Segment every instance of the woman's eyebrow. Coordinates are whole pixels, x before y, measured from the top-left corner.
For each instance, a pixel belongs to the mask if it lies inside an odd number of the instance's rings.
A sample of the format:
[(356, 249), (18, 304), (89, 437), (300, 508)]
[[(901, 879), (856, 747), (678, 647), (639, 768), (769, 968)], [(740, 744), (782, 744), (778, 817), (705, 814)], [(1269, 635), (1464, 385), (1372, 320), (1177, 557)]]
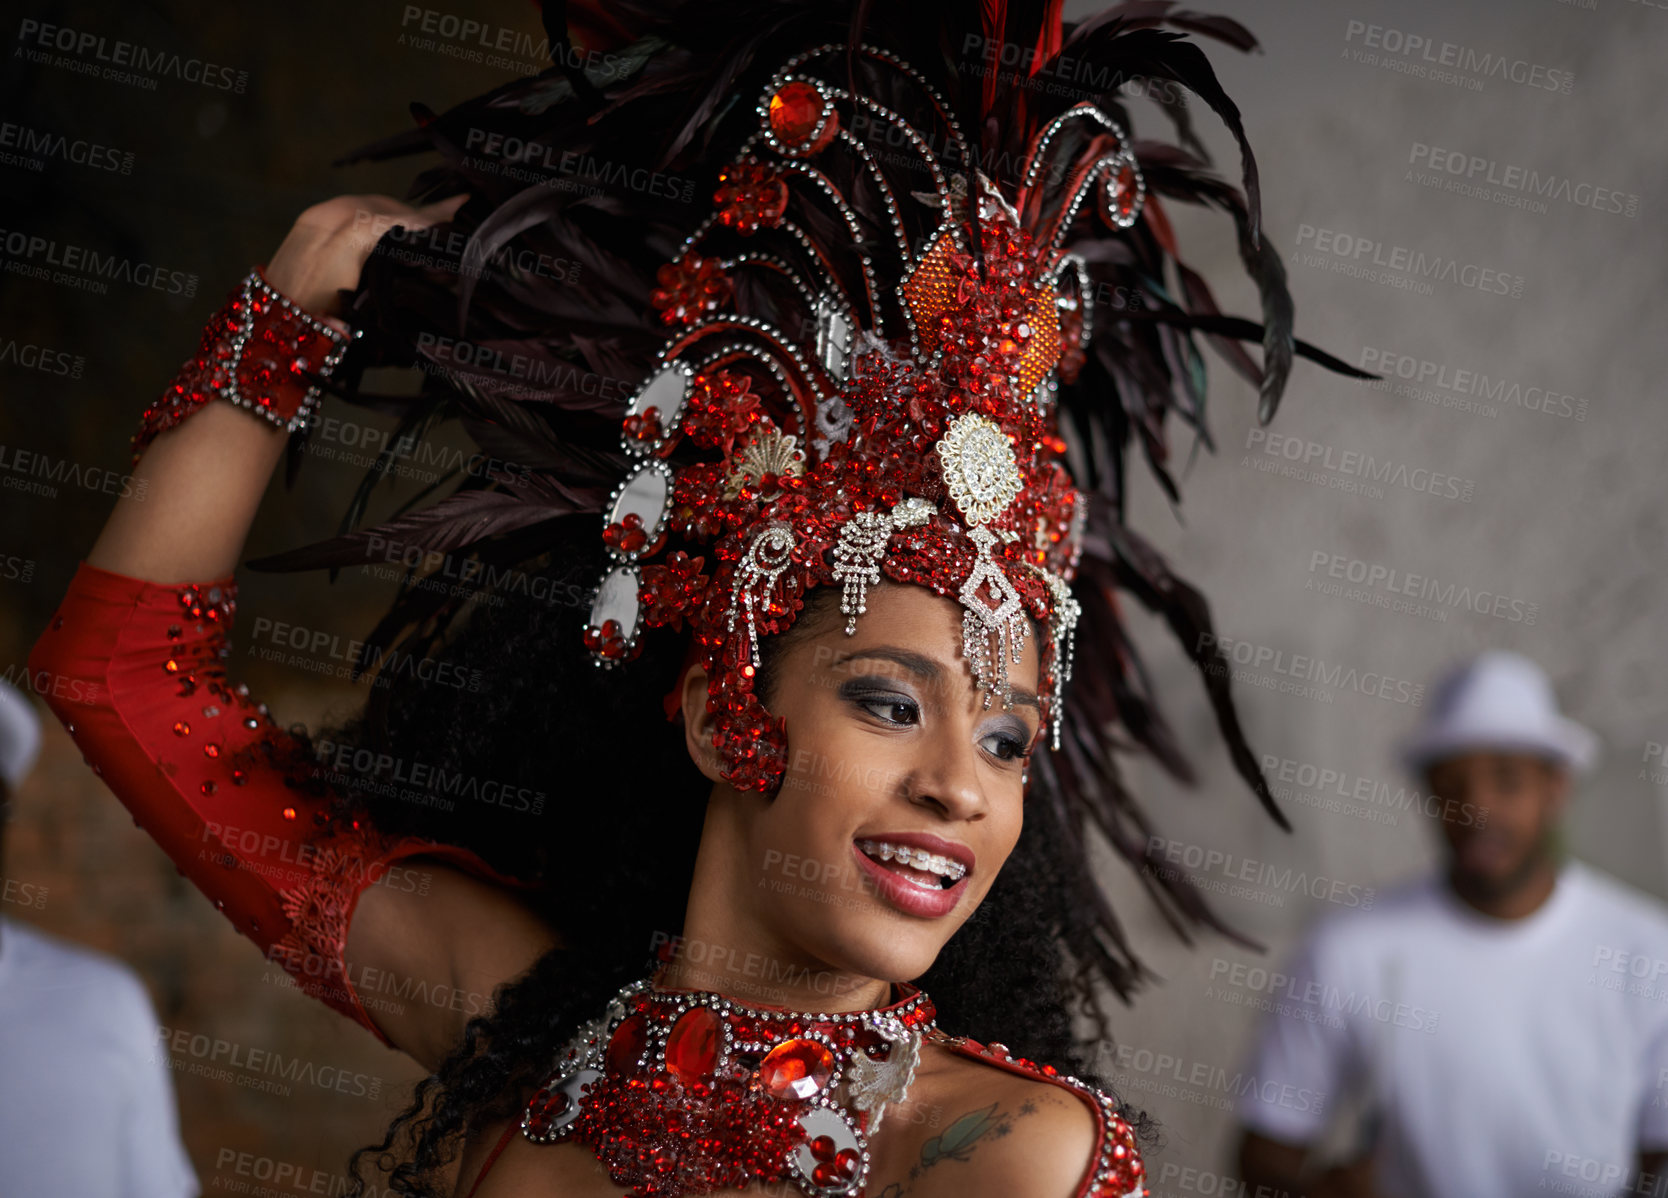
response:
[[(831, 663), (831, 668), (837, 669), (845, 663), (867, 658), (889, 661), (899, 665), (925, 682), (936, 684), (944, 679), (945, 671), (937, 660), (913, 650), (891, 646), (876, 646), (837, 654)], [(1013, 702), (1040, 711), (1040, 702), (1035, 692), (1014, 685), (1011, 689)]]
[(830, 666), (836, 669), (847, 662), (867, 658), (890, 661), (901, 666), (924, 681), (933, 682), (944, 678), (944, 671), (936, 660), (916, 651), (890, 646), (878, 646), (836, 654)]

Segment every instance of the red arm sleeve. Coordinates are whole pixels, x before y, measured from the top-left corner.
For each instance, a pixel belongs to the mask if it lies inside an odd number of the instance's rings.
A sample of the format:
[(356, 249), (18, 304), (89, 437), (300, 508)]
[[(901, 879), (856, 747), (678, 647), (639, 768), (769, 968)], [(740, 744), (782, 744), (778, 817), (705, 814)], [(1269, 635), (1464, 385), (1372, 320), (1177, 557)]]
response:
[(467, 849), (425, 839), (384, 835), (362, 817), (347, 821), (331, 818), (332, 798), (300, 784), (305, 760), (302, 741), (278, 726), (242, 685), (228, 685), (225, 664), (236, 591), (232, 578), (192, 585), (158, 585), (83, 564), (28, 660), (32, 684), (67, 728), (86, 760), (182, 872), (264, 953), (296, 978), (302, 990), (358, 1022), (391, 1047), (355, 991), (342, 959), (347, 929), (360, 893), (374, 883), (415, 891), (427, 884), (420, 870), (397, 868), (397, 861), (417, 855), (439, 857), (489, 881), (517, 888), (528, 884), (499, 873)]

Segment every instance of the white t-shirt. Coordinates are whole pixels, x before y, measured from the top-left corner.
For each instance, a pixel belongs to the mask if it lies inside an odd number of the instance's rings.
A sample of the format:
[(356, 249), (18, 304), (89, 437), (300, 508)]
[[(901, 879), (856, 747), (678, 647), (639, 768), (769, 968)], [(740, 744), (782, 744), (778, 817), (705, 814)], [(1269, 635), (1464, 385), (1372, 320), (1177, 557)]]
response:
[[(1383, 1198), (1508, 1198), (1560, 1193), (1585, 1198), (1653, 1191), (1648, 1182), (1636, 1191), (1638, 1151), (1668, 1149), (1668, 909), (1577, 861), (1564, 864), (1552, 894), (1539, 910), (1519, 921), (1494, 920), (1467, 907), (1436, 877), (1392, 890), (1370, 911), (1351, 910), (1323, 920), (1284, 971), (1251, 1066), (1259, 1086), (1246, 1088), (1237, 1112), (1247, 1128), (1284, 1143), (1309, 1144), (1321, 1137), (1337, 1100), (1354, 1084), (1362, 1086), (1377, 1120), (1375, 1174)], [(1302, 1092), (1323, 1094), (1323, 1102), (1284, 1100)]]
[(17, 920), (0, 917), (0, 1198), (195, 1198), (201, 1189), (179, 1137), (176, 1104), (165, 1052), (157, 1045), (158, 1019), (142, 983), (127, 966), (105, 955), (61, 940)]

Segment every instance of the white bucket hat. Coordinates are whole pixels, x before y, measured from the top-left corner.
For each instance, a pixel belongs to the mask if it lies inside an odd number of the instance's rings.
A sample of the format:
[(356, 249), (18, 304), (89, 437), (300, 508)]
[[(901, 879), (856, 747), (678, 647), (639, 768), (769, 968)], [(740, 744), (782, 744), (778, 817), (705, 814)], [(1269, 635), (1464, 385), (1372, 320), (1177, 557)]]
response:
[(9, 789), (15, 790), (33, 766), (41, 748), (42, 734), (40, 719), (32, 702), (12, 684), (0, 679), (0, 774)]
[(1404, 766), (1417, 774), (1436, 761), (1468, 751), (1492, 749), (1530, 753), (1550, 757), (1577, 773), (1587, 772), (1596, 762), (1598, 742), (1594, 733), (1559, 713), (1551, 684), (1538, 665), (1518, 653), (1490, 649), (1450, 672), (1437, 684), (1423, 724), (1399, 746)]

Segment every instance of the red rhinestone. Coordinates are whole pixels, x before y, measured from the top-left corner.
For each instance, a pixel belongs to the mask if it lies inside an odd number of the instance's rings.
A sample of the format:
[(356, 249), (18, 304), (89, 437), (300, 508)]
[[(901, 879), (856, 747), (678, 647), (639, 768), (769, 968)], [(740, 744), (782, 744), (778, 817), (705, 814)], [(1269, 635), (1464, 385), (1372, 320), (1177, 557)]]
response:
[(707, 1007), (695, 1007), (684, 1013), (673, 1026), (666, 1043), (665, 1057), (667, 1068), (687, 1081), (710, 1075), (717, 1061), (722, 1024), (719, 1016)]
[(1129, 220), (1135, 212), (1138, 194), (1137, 187), (1137, 170), (1135, 165), (1128, 157), (1120, 159), (1109, 182), (1113, 197), (1113, 207), (1118, 218), (1125, 221)]
[(760, 1078), (767, 1092), (779, 1099), (808, 1099), (823, 1091), (832, 1076), (834, 1061), (832, 1052), (820, 1042), (809, 1039), (791, 1039), (778, 1045), (766, 1056), (759, 1069)]
[(810, 1141), (809, 1148), (814, 1158), (820, 1162), (830, 1162), (836, 1158), (836, 1149), (834, 1140), (826, 1135), (819, 1135)]
[(817, 88), (809, 82), (794, 81), (786, 84), (773, 95), (769, 103), (769, 123), (775, 136), (790, 149), (805, 153), (815, 152), (831, 141), (838, 128), (838, 120)]
[(610, 1041), (606, 1056), (608, 1072), (614, 1076), (621, 1077), (631, 1072), (646, 1046), (648, 1038), (648, 1023), (642, 1014), (635, 1014), (624, 1020), (616, 1029)]

